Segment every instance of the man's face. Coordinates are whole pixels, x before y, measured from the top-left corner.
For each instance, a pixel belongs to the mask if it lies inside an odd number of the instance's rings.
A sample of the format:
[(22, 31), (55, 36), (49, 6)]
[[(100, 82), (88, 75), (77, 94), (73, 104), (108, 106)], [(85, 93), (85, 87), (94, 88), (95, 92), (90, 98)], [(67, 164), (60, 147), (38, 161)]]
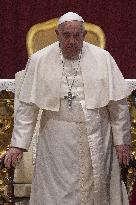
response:
[(82, 49), (84, 37), (85, 37), (86, 31), (84, 29), (82, 22), (76, 21), (69, 21), (60, 25), (56, 31), (57, 36), (60, 44), (60, 47), (65, 58), (69, 59), (73, 59), (77, 58)]

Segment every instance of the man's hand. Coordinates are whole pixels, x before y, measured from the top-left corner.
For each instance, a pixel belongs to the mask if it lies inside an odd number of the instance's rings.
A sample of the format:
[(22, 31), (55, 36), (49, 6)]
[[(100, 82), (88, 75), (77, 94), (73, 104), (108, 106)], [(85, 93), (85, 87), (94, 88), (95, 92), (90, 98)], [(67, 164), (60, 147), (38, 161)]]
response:
[(119, 162), (120, 165), (124, 164), (122, 165), (126, 166), (130, 164), (129, 163), (131, 156), (130, 146), (128, 145), (117, 145), (115, 146), (117, 155)]
[(23, 155), (23, 149), (14, 147), (10, 147), (12, 148), (8, 148), (10, 149), (6, 152), (4, 161), (5, 167), (9, 168), (7, 169), (11, 168), (11, 166), (15, 167), (16, 165), (21, 159)]

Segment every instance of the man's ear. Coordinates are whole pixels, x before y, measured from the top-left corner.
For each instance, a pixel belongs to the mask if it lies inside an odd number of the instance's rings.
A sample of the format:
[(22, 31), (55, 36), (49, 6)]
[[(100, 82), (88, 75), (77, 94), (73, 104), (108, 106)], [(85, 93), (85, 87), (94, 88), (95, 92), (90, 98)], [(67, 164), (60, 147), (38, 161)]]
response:
[(84, 39), (87, 33), (86, 29), (83, 34)]
[(59, 33), (58, 29), (55, 29), (55, 32), (58, 37)]

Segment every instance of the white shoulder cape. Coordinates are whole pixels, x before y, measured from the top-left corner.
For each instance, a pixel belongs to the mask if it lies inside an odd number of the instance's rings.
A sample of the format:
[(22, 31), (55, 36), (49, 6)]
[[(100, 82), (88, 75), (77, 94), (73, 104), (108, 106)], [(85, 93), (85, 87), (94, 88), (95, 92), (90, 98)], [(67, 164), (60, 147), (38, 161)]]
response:
[[(128, 89), (127, 84), (124, 79), (115, 61), (110, 54), (106, 51), (100, 48), (88, 43), (84, 42), (83, 47), (83, 51), (81, 60), (80, 64), (83, 78), (86, 109), (93, 109), (106, 106), (111, 100), (116, 101), (125, 98), (132, 92)], [(59, 43), (57, 42), (33, 54), (27, 64), (20, 88), (19, 94), (18, 96), (19, 100), (28, 103), (32, 103), (36, 104), (39, 108), (49, 110), (55, 111), (59, 111), (60, 103), (60, 91), (62, 72), (62, 65), (60, 57), (59, 48)]]

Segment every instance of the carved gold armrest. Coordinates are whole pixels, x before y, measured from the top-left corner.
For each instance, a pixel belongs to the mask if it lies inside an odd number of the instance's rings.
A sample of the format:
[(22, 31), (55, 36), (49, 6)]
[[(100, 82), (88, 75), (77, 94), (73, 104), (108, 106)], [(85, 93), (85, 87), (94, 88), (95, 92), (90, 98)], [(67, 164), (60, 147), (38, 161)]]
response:
[(2, 194), (4, 195), (2, 195), (3, 201), (7, 202), (8, 205), (14, 205), (15, 201), (14, 190), (14, 180), (13, 182), (14, 178), (14, 170), (16, 170), (12, 167), (9, 169), (7, 169), (4, 165), (4, 157), (0, 158), (0, 170), (2, 173), (3, 169), (6, 174), (6, 178), (7, 182), (6, 180), (7, 188), (6, 195)]
[[(128, 103), (130, 112), (131, 124), (131, 131), (130, 129), (131, 133), (132, 141), (131, 146), (132, 154), (134, 155), (135, 161), (136, 159), (136, 91), (134, 91), (133, 90), (132, 95), (131, 94), (128, 98)], [(133, 189), (133, 185), (136, 177), (136, 167), (134, 166), (130, 166), (132, 167), (128, 167), (127, 173), (127, 177), (126, 182), (127, 180), (127, 187), (128, 193), (130, 196)]]

